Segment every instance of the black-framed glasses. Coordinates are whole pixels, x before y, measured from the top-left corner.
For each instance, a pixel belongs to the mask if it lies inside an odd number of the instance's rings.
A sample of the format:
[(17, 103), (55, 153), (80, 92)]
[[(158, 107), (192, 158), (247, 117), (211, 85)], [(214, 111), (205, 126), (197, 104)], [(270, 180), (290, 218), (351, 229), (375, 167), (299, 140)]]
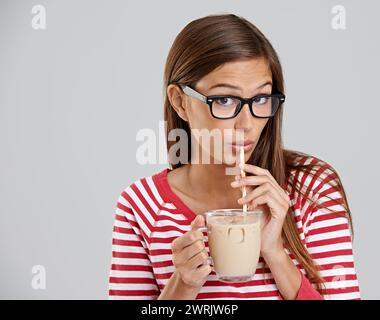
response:
[(217, 119), (231, 119), (237, 116), (245, 104), (248, 104), (252, 116), (259, 118), (269, 118), (273, 117), (280, 106), (285, 100), (285, 95), (281, 93), (267, 94), (261, 94), (247, 99), (236, 96), (229, 95), (205, 96), (195, 90), (189, 86), (185, 85), (181, 85), (183, 92), (187, 95), (195, 98), (207, 104), (208, 104), (212, 116)]

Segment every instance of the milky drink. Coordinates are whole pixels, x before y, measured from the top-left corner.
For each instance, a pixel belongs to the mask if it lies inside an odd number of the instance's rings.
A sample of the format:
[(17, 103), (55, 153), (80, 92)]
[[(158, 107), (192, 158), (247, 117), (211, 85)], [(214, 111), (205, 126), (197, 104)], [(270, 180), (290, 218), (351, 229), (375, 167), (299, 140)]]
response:
[(261, 234), (260, 229), (260, 222), (261, 210), (256, 210), (243, 213), (242, 210), (233, 209), (225, 210), (217, 210), (206, 212), (209, 251), (212, 258), (215, 272), (220, 280), (230, 282), (239, 282), (251, 280), (255, 273), (260, 253)]

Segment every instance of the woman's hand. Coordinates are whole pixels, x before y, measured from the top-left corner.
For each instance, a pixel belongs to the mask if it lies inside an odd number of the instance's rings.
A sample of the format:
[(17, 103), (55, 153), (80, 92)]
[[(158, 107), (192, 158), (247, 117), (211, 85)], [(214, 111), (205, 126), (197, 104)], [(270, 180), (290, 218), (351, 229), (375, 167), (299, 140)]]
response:
[(238, 200), (239, 205), (248, 204), (248, 210), (252, 210), (255, 208), (260, 207), (264, 212), (263, 226), (261, 230), (261, 253), (264, 259), (277, 255), (281, 251), (283, 251), (283, 242), (281, 237), (283, 224), (290, 205), (290, 199), (286, 191), (282, 189), (274, 178), (267, 169), (260, 168), (260, 167), (248, 164), (244, 164), (242, 168), (246, 172), (254, 174), (253, 176), (248, 176), (244, 177), (236, 176), (236, 180), (230, 184), (233, 187), (239, 187), (246, 186), (247, 194), (245, 197)]
[(178, 274), (183, 283), (191, 287), (201, 289), (212, 269), (208, 263), (208, 254), (205, 247), (203, 232), (197, 229), (205, 226), (205, 218), (201, 215), (197, 215), (191, 224), (191, 230), (187, 232), (183, 235), (175, 239), (171, 244), (173, 256), (172, 260)]

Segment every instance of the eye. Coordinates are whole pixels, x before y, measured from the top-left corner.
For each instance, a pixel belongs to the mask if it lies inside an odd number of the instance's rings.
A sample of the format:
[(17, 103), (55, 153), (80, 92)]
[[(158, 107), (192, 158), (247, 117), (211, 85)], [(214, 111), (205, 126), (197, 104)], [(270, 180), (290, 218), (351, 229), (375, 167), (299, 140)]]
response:
[(263, 96), (257, 96), (259, 97), (255, 97), (253, 100), (253, 104), (254, 103), (259, 105), (267, 103), (270, 98), (271, 97)]
[(232, 106), (236, 105), (236, 101), (235, 101), (236, 99), (228, 97), (222, 97), (215, 100), (215, 101), (218, 105), (223, 106)]

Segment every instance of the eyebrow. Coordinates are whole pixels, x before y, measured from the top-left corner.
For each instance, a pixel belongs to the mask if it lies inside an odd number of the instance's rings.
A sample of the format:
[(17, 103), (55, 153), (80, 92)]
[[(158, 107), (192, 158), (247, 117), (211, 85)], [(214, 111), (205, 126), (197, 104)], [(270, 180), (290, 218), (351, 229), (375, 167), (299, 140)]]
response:
[[(210, 87), (209, 87), (208, 91), (209, 90), (216, 88), (223, 87), (234, 89), (237, 90), (241, 90), (241, 88), (237, 86), (232, 85), (227, 83), (218, 83), (220, 84), (216, 84)], [(267, 81), (256, 88), (256, 90), (261, 88), (267, 85), (272, 85), (272, 83), (271, 81)]]

